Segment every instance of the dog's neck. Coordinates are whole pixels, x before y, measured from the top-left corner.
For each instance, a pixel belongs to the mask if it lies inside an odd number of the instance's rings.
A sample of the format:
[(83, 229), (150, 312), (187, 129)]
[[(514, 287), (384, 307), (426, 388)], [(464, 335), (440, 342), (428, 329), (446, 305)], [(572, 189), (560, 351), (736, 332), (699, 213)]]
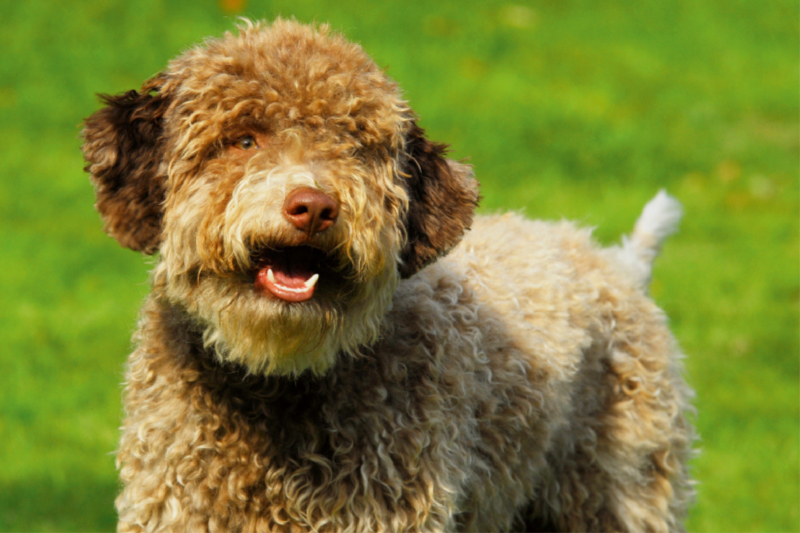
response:
[[(158, 302), (160, 316), (158, 322), (165, 328), (164, 337), (178, 340), (179, 345), (175, 351), (177, 359), (175, 363), (195, 370), (200, 376), (198, 383), (218, 402), (225, 404), (239, 412), (248, 419), (265, 418), (269, 419), (289, 417), (311, 411), (322, 402), (336, 377), (337, 367), (322, 376), (307, 371), (297, 376), (265, 375), (254, 374), (242, 365), (226, 361), (215, 352), (213, 347), (205, 347), (203, 341), (203, 327), (183, 309), (162, 300)], [(341, 358), (348, 362), (353, 358)]]

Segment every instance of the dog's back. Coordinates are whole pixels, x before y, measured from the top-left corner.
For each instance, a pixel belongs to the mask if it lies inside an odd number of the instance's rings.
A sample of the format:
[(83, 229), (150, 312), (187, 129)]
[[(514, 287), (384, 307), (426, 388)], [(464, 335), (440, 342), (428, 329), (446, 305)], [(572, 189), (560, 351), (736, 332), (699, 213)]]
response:
[[(452, 329), (443, 337), (462, 343), (450, 356), (464, 366), (469, 359), (471, 368), (462, 368), (465, 383), (455, 390), (483, 389), (458, 400), (474, 404), (474, 417), (463, 422), (463, 427), (474, 427), (473, 464), (479, 466), (469, 484), (483, 510), (473, 514), (472, 531), (492, 530), (523, 501), (530, 502), (522, 517), (529, 524), (551, 524), (559, 530), (677, 530), (694, 493), (686, 465), (695, 433), (685, 417), (692, 394), (681, 378), (681, 355), (667, 327), (666, 317), (643, 292), (644, 279), (631, 275), (631, 266), (615, 250), (599, 248), (591, 239), (591, 232), (566, 222), (529, 221), (515, 214), (477, 218), (471, 231), (451, 254), (406, 283), (414, 287), (407, 298), (425, 325), (433, 322), (431, 304), (419, 303), (427, 293), (445, 309), (437, 310)], [(648, 252), (661, 238), (648, 241), (640, 221), (634, 234), (638, 252)], [(674, 214), (677, 201), (665, 202)], [(653, 212), (651, 202), (642, 219)]]

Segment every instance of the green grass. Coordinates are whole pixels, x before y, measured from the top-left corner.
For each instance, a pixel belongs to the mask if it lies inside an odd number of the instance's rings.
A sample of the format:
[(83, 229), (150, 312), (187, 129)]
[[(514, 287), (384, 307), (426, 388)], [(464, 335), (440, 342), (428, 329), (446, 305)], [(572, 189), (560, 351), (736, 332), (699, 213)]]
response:
[(687, 526), (698, 531), (800, 531), (800, 282), (800, 118), (799, 91), (800, 9), (796, 1), (704, 1), (577, 2), (564, 0), (528, 2), (316, 1), (252, 1), (239, 13), (225, 13), (216, 2), (73, 0), (59, 3), (31, 0), (4, 4), (0, 38), (0, 273), (0, 335), (6, 340), (0, 354), (0, 530), (106, 531), (114, 528), (113, 499), (118, 488), (113, 462), (120, 416), (120, 383), (139, 304), (147, 291), (147, 261), (103, 236), (79, 150), (78, 124), (99, 106), (93, 93), (134, 89), (190, 44), (232, 28), (237, 14), (258, 18), (293, 15), (304, 21), (327, 21), (361, 44), (400, 82), (432, 138), (450, 143), (457, 158), (469, 157), (483, 186), (483, 210), (522, 209), (533, 218), (575, 218), (596, 228), (597, 239), (608, 244), (630, 229), (644, 203), (662, 186), (683, 201), (686, 213), (681, 233), (670, 240), (657, 264), (652, 293), (668, 314), (685, 353), (688, 378), (696, 389), (701, 453), (693, 464), (700, 494)]

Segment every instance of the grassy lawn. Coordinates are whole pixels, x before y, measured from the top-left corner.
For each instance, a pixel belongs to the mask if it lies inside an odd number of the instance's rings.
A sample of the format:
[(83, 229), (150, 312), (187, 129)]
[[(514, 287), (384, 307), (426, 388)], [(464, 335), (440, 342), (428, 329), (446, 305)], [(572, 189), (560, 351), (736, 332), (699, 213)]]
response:
[(629, 2), (519, 1), (254, 1), (203, 1), (31, 0), (4, 4), (0, 35), (0, 272), (0, 334), (6, 340), (0, 354), (0, 531), (85, 531), (114, 529), (113, 500), (118, 489), (113, 461), (120, 416), (120, 384), (138, 307), (147, 290), (148, 261), (103, 235), (79, 149), (78, 124), (98, 107), (94, 92), (115, 93), (137, 87), (176, 54), (204, 37), (234, 28), (237, 14), (259, 19), (293, 15), (303, 21), (327, 21), (361, 44), (401, 84), (432, 138), (450, 143), (456, 158), (469, 157), (483, 186), (483, 212), (514, 208), (536, 218), (575, 218), (595, 227), (600, 242), (611, 243), (630, 230), (644, 203), (663, 187), (683, 201), (686, 213), (681, 233), (670, 240), (656, 266), (652, 294), (671, 317), (673, 328), (686, 354), (687, 375), (696, 392), (701, 453), (693, 464), (700, 494), (687, 526), (696, 531), (800, 531), (800, 198), (799, 9), (797, 1), (671, 0)]

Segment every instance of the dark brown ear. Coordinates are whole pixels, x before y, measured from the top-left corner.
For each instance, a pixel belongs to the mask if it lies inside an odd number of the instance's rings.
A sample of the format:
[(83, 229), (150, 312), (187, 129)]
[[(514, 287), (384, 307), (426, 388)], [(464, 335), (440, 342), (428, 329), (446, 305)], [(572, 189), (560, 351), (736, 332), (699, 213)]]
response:
[(408, 278), (452, 249), (461, 239), (465, 231), (470, 228), (479, 199), (478, 186), (470, 167), (444, 158), (448, 146), (428, 141), (424, 136), (424, 131), (413, 122), (406, 139), (406, 151), (408, 158), (401, 175), (406, 178), (406, 186), (409, 197), (409, 208), (406, 219), (407, 242), (401, 253), (400, 275), (404, 278)]
[(157, 76), (145, 82), (140, 92), (134, 90), (118, 95), (100, 95), (105, 107), (96, 112), (85, 121), (82, 136), (84, 142), (82, 148), (87, 163), (85, 170), (90, 173), (96, 194), (96, 208), (103, 218), (105, 231), (126, 247), (149, 254), (157, 251), (161, 236), (162, 205), (166, 178), (158, 172), (163, 156), (162, 118), (169, 104), (168, 97), (159, 92), (165, 80), (163, 76)]

